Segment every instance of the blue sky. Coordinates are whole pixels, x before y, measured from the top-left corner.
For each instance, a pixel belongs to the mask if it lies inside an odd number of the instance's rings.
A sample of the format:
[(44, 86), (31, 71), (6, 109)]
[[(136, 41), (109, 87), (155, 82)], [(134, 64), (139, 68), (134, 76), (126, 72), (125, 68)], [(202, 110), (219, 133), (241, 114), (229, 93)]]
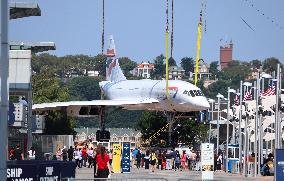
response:
[[(284, 27), (284, 0), (207, 0), (207, 13), (203, 16), (206, 21), (206, 32), (203, 31), (201, 46), (201, 56), (206, 62), (219, 61), (219, 46), (223, 44), (225, 40), (233, 40), (234, 46), (233, 58), (239, 60), (265, 59), (273, 56), (279, 58), (283, 63), (284, 57), (284, 30), (278, 27), (282, 25)], [(25, 2), (34, 2), (38, 3), (42, 12), (42, 17), (32, 17), (14, 20), (10, 20), (10, 40), (29, 42), (52, 41), (56, 43), (57, 51), (50, 51), (50, 53), (60, 56), (71, 54), (77, 54), (96, 55), (101, 52), (101, 30), (102, 0), (84, 0), (79, 1), (71, 0), (21, 0)], [(151, 61), (158, 55), (162, 53), (165, 54), (165, 0), (105, 0), (106, 4), (105, 23), (105, 39), (108, 40), (108, 35), (113, 34), (115, 39), (118, 57), (126, 56), (137, 62), (146, 61)], [(201, 5), (201, 1), (197, 0), (175, 0), (174, 49), (174, 59), (179, 63), (181, 58), (186, 56), (195, 57), (197, 33), (197, 26)], [(241, 17), (247, 21), (256, 31), (252, 31), (241, 19)], [(258, 13), (254, 7), (257, 8), (266, 15)], [(273, 24), (267, 17), (274, 18)], [(251, 1), (255, 6), (250, 7)], [(275, 26), (277, 22), (279, 26)]]

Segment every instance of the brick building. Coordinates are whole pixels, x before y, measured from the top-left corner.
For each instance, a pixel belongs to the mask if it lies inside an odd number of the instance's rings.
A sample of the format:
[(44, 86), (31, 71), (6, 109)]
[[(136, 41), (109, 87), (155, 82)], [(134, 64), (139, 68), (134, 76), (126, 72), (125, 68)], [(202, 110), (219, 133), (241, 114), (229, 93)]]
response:
[(231, 39), (230, 43), (223, 46), (220, 46), (220, 62), (221, 70), (229, 65), (227, 64), (232, 61), (233, 49), (233, 44)]

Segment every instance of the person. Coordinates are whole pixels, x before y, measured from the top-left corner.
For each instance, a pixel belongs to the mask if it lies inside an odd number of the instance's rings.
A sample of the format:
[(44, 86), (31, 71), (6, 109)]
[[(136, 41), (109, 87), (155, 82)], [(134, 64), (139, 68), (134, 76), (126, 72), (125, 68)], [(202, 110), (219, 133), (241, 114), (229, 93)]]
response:
[(192, 150), (192, 153), (190, 158), (191, 162), (191, 170), (195, 170), (196, 166), (196, 161), (197, 153), (196, 155), (195, 150)]
[(150, 156), (148, 155), (150, 155), (148, 150), (147, 149), (144, 159), (144, 163), (145, 169), (149, 169)]
[(180, 159), (180, 155), (178, 151), (176, 151), (177, 153), (175, 159), (175, 171), (180, 169), (180, 162), (181, 164)]
[(22, 149), (21, 150), (19, 143), (18, 145), (17, 143), (16, 148), (14, 151), (15, 160), (24, 160), (24, 157)]
[(163, 170), (162, 163), (162, 159), (163, 159), (161, 151), (159, 151), (158, 158), (158, 168), (162, 170)]
[(61, 157), (62, 153), (60, 148), (59, 147), (56, 153), (57, 160), (61, 160)]
[(65, 145), (62, 150), (62, 157), (63, 161), (67, 161), (67, 149)]
[(77, 167), (80, 168), (81, 168), (80, 162), (80, 158), (81, 154), (78, 148), (76, 147), (75, 146), (74, 156), (76, 164)]
[(139, 149), (136, 155), (136, 160), (137, 164), (136, 165), (138, 169), (140, 168), (141, 164), (141, 157), (142, 157), (140, 152)]
[(156, 154), (153, 150), (150, 156), (150, 159), (151, 169), (153, 173), (155, 170), (157, 159)]
[(110, 166), (112, 166), (112, 162), (113, 154), (112, 156), (113, 150), (111, 149), (109, 153), (110, 161), (109, 160)]
[(144, 167), (145, 159), (144, 159), (146, 155), (145, 156), (145, 151), (144, 150), (140, 151), (142, 152), (141, 155), (141, 168), (143, 168)]
[(28, 156), (30, 160), (35, 160), (35, 151), (34, 147), (31, 147), (29, 151), (28, 152)]
[(217, 159), (217, 171), (221, 171), (223, 162), (222, 153), (219, 153), (219, 155)]
[(81, 149), (82, 160), (82, 164), (85, 168), (86, 167), (87, 157), (87, 152), (86, 147), (83, 147), (82, 151)]
[(87, 151), (88, 159), (88, 168), (92, 168), (93, 163), (93, 159), (94, 153), (93, 147), (90, 147), (92, 148)]
[(182, 170), (186, 170), (186, 152), (184, 149), (183, 152), (181, 156), (181, 166)]
[(14, 147), (11, 147), (9, 151), (9, 159), (11, 160), (15, 160), (14, 151), (15, 150)]
[(67, 152), (68, 153), (68, 157), (69, 161), (72, 161), (73, 160), (74, 150), (72, 146), (71, 145)]
[(110, 167), (109, 162), (110, 158), (109, 157), (107, 153), (106, 155), (106, 151), (104, 146), (101, 146), (100, 152), (101, 153), (97, 154), (96, 159), (96, 171), (95, 176), (96, 174), (97, 178), (108, 178), (108, 177), (110, 173)]
[(171, 165), (172, 158), (172, 156), (169, 149), (168, 151), (165, 157), (166, 157), (166, 170), (171, 170), (172, 168), (172, 163)]
[(192, 153), (190, 149), (187, 153), (187, 160), (188, 170), (192, 169), (191, 168), (191, 163), (192, 165), (191, 159), (192, 155), (191, 157)]
[(100, 154), (101, 150), (101, 145), (99, 144), (96, 149), (96, 154), (93, 155), (95, 155), (93, 160), (94, 170), (94, 178), (98, 177), (97, 176), (96, 174), (97, 172), (97, 164), (96, 159), (99, 154)]

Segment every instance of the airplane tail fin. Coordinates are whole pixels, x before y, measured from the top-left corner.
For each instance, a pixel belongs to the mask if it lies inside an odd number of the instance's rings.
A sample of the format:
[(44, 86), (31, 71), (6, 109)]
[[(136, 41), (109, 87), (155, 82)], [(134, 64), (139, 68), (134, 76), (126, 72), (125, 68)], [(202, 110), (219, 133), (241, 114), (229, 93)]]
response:
[(109, 65), (107, 74), (109, 75), (109, 81), (113, 82), (117, 82), (121, 81), (126, 80), (126, 78), (123, 73), (119, 65), (119, 63), (117, 59), (113, 59), (111, 63)]

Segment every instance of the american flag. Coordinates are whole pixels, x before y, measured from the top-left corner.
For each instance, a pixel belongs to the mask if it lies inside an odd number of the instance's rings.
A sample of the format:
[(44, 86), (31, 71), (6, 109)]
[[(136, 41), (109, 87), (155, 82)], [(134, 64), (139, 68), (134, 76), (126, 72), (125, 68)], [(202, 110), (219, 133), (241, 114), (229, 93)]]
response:
[(267, 90), (262, 93), (262, 96), (268, 96), (275, 95), (276, 89), (274, 81), (271, 81)]
[(244, 96), (244, 100), (242, 101), (251, 101), (252, 99), (252, 89), (250, 89), (250, 90), (246, 92)]
[(239, 99), (238, 95), (235, 95), (234, 101), (234, 105), (237, 106), (239, 105)]

